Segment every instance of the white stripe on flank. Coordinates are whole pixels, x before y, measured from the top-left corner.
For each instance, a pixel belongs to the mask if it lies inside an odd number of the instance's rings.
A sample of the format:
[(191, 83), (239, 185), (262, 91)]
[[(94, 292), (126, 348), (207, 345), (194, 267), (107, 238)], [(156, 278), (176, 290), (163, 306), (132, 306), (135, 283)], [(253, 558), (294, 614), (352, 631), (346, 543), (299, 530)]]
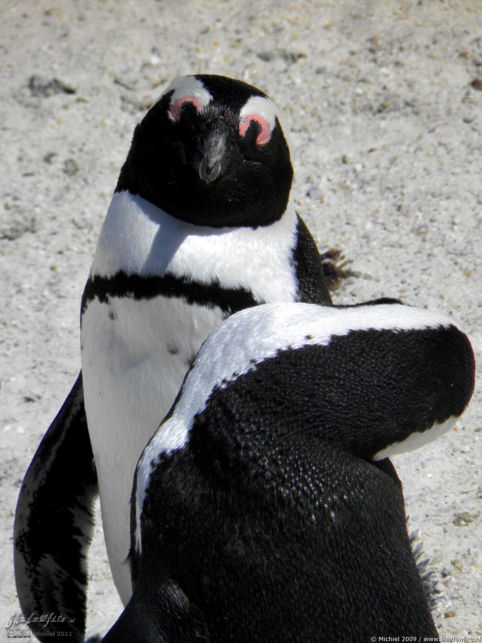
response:
[(378, 452), (373, 456), (373, 460), (378, 461), (386, 458), (390, 458), (396, 455), (409, 451), (414, 450), (441, 436), (453, 427), (458, 418), (457, 416), (452, 416), (441, 423), (435, 423), (429, 428), (424, 431), (415, 431), (409, 435), (406, 439), (399, 442), (394, 442)]

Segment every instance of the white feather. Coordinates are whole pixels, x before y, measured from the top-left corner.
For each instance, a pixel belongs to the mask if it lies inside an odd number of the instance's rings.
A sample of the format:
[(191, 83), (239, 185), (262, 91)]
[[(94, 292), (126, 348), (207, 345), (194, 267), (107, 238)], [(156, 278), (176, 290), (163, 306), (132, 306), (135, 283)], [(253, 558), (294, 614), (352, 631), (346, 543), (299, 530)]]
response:
[(160, 100), (169, 92), (172, 91), (173, 93), (170, 99), (170, 105), (174, 104), (179, 99), (187, 97), (196, 99), (202, 107), (206, 107), (212, 100), (212, 96), (201, 81), (193, 76), (184, 76), (174, 79), (172, 82), (163, 93)]
[(121, 269), (129, 274), (150, 275), (161, 275), (167, 272), (174, 275), (190, 278), (209, 285), (215, 279), (225, 288), (244, 288), (251, 291), (258, 301), (289, 301), (295, 297), (297, 285), (291, 258), (296, 242), (296, 214), (291, 204), (281, 218), (269, 226), (255, 228), (231, 227), (217, 228), (195, 225), (178, 220), (139, 196), (124, 191), (114, 194), (102, 229), (92, 268), (91, 275), (112, 276)]
[(276, 107), (273, 101), (269, 97), (253, 96), (245, 103), (240, 112), (240, 121), (242, 121), (249, 116), (253, 114), (258, 114), (264, 118), (269, 125), (271, 131), (273, 130), (276, 120)]
[[(122, 599), (126, 603), (131, 593), (129, 570), (123, 562), (129, 550), (129, 504), (135, 467), (142, 450), (171, 406), (190, 361), (209, 332), (221, 322), (224, 316), (220, 309), (187, 304), (182, 299), (158, 297), (146, 300), (112, 297), (108, 303), (101, 303), (96, 299), (89, 301), (82, 317), (82, 365), (87, 416), (99, 480), (105, 538), (114, 579)], [(142, 198), (126, 191), (114, 194), (101, 232), (90, 276), (112, 277), (120, 271), (139, 276), (160, 276), (167, 273), (206, 284), (218, 281), (223, 288), (244, 288), (260, 301), (290, 301), (296, 296), (297, 283), (291, 257), (296, 241), (296, 214), (291, 206), (280, 220), (265, 228), (210, 228), (186, 223), (174, 218)], [(164, 439), (167, 446), (173, 438), (168, 431)]]
[(417, 449), (434, 440), (442, 435), (452, 428), (457, 420), (457, 416), (452, 416), (442, 423), (435, 423), (428, 429), (422, 432), (418, 431), (411, 433), (406, 439), (399, 442), (395, 442), (389, 445), (375, 454), (372, 458), (376, 461), (392, 457), (399, 454)]

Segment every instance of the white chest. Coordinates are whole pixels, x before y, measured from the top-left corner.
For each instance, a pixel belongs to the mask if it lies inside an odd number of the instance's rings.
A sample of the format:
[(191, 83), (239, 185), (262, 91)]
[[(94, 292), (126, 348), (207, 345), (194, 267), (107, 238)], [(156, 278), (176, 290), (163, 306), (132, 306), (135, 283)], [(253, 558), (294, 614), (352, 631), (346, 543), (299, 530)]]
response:
[(124, 563), (130, 544), (130, 500), (136, 464), (143, 449), (172, 405), (190, 363), (202, 342), (212, 329), (222, 321), (221, 310), (188, 305), (181, 300), (158, 297), (151, 300), (114, 299), (108, 304), (92, 301), (83, 315), (82, 334), (82, 362), (85, 402), (90, 435), (98, 476), (105, 538), (114, 579), (122, 599), (128, 601), (131, 591), (128, 567)]
[[(125, 562), (130, 542), (130, 501), (135, 468), (140, 454), (170, 408), (193, 358), (204, 339), (222, 321), (224, 314), (219, 308), (187, 303), (183, 298), (158, 296), (142, 299), (112, 294), (88, 300), (82, 319), (82, 366), (86, 413), (98, 476), (105, 538), (113, 576), (122, 599), (127, 602), (131, 592), (129, 570)], [(296, 216), (292, 208), (277, 222), (269, 227), (256, 229), (230, 228), (217, 229), (200, 227), (178, 221), (139, 197), (124, 192), (114, 195), (100, 237), (91, 272), (91, 278), (100, 277), (107, 281), (120, 273), (150, 278), (167, 274), (204, 285), (216, 284), (224, 289), (242, 289), (251, 293), (256, 301), (289, 301), (295, 298), (298, 287), (291, 258), (296, 236)]]

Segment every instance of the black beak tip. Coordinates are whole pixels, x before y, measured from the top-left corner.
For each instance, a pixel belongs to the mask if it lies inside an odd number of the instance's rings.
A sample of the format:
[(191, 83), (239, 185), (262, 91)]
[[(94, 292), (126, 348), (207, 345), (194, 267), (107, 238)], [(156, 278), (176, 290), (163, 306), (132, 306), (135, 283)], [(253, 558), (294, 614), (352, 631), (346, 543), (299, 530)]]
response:
[(201, 153), (201, 159), (197, 168), (199, 177), (204, 184), (212, 184), (222, 174), (225, 168), (225, 164), (227, 148), (227, 135), (222, 131), (215, 130), (211, 132), (200, 141), (199, 149)]
[(204, 157), (201, 161), (199, 165), (198, 171), (199, 177), (204, 183), (209, 184), (213, 183), (217, 179), (221, 173), (221, 161), (216, 161), (215, 163), (211, 163)]

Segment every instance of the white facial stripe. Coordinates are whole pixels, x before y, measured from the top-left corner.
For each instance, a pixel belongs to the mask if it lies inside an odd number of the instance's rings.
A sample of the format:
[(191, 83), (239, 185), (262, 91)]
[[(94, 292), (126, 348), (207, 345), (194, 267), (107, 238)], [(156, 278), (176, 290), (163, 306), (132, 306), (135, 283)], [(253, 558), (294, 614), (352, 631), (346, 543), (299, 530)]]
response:
[(177, 120), (179, 116), (180, 108), (183, 102), (190, 101), (200, 110), (208, 105), (212, 99), (212, 96), (201, 81), (193, 76), (187, 76), (175, 79), (163, 94), (173, 91), (170, 101), (169, 117), (173, 120)]
[(240, 117), (239, 132), (241, 136), (244, 136), (249, 126), (251, 119), (259, 123), (261, 130), (257, 137), (257, 144), (261, 145), (268, 142), (276, 122), (276, 109), (272, 100), (268, 98), (260, 96), (254, 96), (247, 101), (240, 111)]
[(224, 387), (232, 380), (254, 368), (257, 363), (274, 356), (281, 350), (294, 349), (309, 345), (328, 345), (333, 337), (347, 335), (350, 331), (367, 330), (415, 330), (450, 325), (452, 321), (444, 316), (424, 310), (396, 304), (375, 305), (341, 309), (301, 303), (282, 304), (267, 304), (244, 310), (232, 316), (212, 333), (201, 347), (193, 367), (183, 384), (182, 393), (170, 418), (164, 422), (148, 444), (139, 462), (136, 475), (137, 483), (136, 506), (136, 546), (140, 552), (140, 518), (151, 471), (161, 453), (168, 453), (184, 446), (195, 416), (203, 410), (214, 387)]

